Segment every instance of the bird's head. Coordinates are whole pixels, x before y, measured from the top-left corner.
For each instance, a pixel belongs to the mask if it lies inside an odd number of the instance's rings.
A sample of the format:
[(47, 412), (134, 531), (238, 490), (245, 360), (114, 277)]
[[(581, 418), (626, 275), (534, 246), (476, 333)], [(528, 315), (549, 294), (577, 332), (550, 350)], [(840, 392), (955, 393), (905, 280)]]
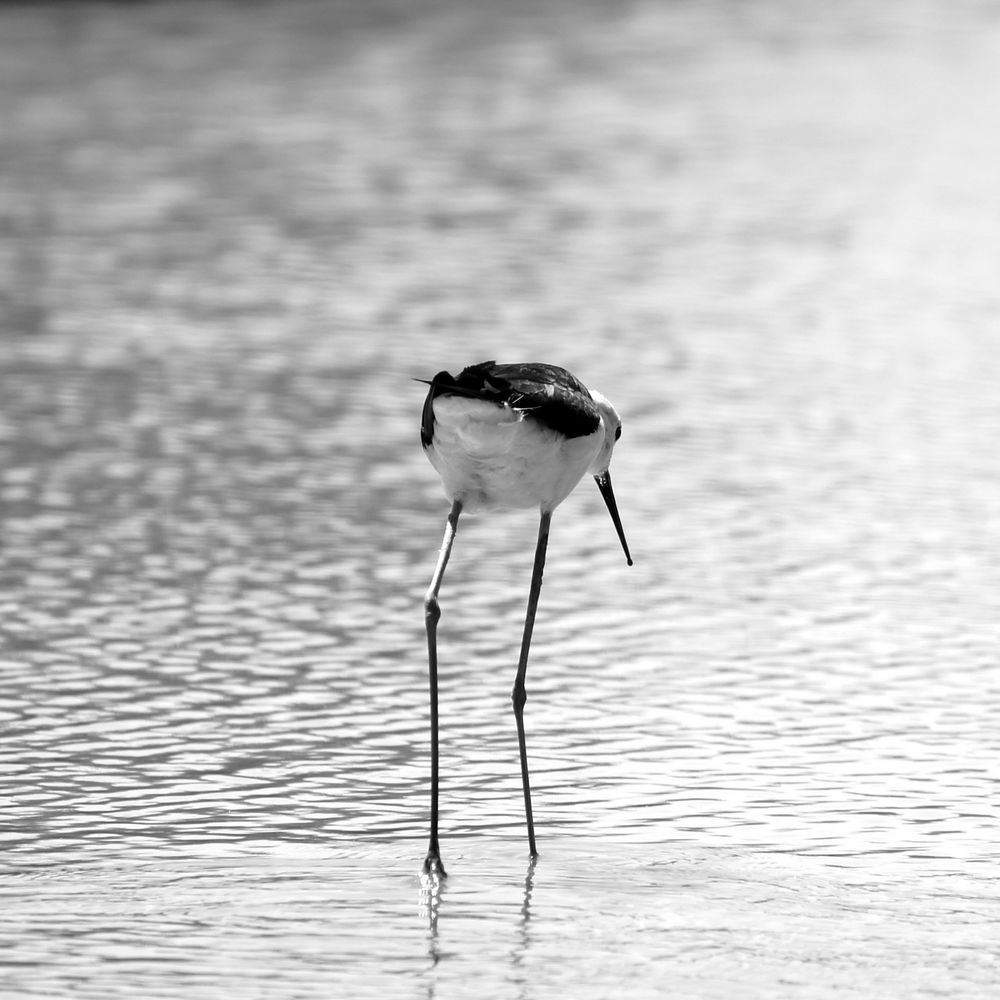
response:
[(600, 413), (604, 437), (600, 447), (588, 470), (595, 480), (605, 501), (617, 532), (629, 566), (633, 564), (625, 537), (612, 487), (609, 468), (613, 450), (622, 432), (622, 422), (618, 413), (608, 399), (598, 392), (591, 390), (591, 396)]

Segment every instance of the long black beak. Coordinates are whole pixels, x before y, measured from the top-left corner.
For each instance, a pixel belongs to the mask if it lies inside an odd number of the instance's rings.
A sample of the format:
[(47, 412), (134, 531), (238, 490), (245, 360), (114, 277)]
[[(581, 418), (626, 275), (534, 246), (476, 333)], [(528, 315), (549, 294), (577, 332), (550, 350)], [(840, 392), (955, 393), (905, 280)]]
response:
[(624, 533), (614, 495), (609, 470), (594, 478), (607, 506), (625, 554), (629, 566), (633, 565), (628, 546)]

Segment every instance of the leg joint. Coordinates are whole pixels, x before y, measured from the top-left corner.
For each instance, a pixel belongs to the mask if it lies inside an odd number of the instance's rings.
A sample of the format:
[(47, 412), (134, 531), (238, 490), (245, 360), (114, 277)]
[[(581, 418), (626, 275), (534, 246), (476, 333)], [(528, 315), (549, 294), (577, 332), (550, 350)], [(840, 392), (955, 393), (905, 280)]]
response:
[(515, 713), (519, 713), (522, 711), (527, 699), (526, 691), (524, 685), (516, 682), (511, 693), (511, 698)]
[(427, 623), (436, 625), (440, 618), (441, 612), (439, 602), (436, 596), (432, 593), (428, 593), (425, 598), (424, 602), (425, 616)]

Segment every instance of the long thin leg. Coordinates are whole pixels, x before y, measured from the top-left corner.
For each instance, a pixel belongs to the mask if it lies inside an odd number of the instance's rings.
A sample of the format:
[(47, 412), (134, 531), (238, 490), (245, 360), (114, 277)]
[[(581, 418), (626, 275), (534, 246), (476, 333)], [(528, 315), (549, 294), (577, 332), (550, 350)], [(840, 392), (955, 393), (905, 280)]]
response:
[(438, 686), (437, 677), (437, 626), (440, 616), (438, 594), (451, 552), (462, 507), (461, 501), (455, 499), (448, 517), (443, 539), (436, 566), (424, 602), (428, 650), (431, 736), (431, 808), (429, 848), (423, 867), (425, 873), (438, 875), (442, 877), (446, 875), (440, 856), (438, 836), (439, 762)]
[(523, 708), (526, 700), (525, 681), (530, 644), (541, 586), (552, 511), (542, 511), (540, 521), (520, 655), (512, 696), (517, 730), (529, 847), (531, 858), (537, 857), (530, 792), (530, 788), (523, 714)]

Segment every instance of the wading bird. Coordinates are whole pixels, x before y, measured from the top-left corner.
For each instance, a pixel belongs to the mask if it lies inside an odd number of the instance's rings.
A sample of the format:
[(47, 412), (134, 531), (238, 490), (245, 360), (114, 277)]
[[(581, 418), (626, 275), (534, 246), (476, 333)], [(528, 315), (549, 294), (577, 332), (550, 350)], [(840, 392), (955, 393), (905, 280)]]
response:
[(577, 378), (562, 368), (545, 364), (497, 364), (491, 361), (465, 368), (456, 378), (443, 371), (424, 383), (430, 386), (422, 411), (421, 438), (424, 451), (440, 475), (451, 506), (437, 563), (424, 600), (429, 665), (431, 741), (431, 808), (429, 848), (424, 865), (424, 873), (444, 877), (438, 838), (439, 756), (437, 661), (437, 626), (440, 616), (438, 595), (454, 541), (460, 514), (494, 509), (539, 508), (540, 522), (519, 659), (512, 694), (518, 740), (530, 856), (537, 857), (532, 812), (523, 713), (528, 655), (541, 584), (552, 513), (588, 471), (594, 477), (605, 501), (630, 567), (632, 563), (613, 492), (608, 466), (621, 430), (621, 419), (611, 403), (597, 391), (589, 391)]

